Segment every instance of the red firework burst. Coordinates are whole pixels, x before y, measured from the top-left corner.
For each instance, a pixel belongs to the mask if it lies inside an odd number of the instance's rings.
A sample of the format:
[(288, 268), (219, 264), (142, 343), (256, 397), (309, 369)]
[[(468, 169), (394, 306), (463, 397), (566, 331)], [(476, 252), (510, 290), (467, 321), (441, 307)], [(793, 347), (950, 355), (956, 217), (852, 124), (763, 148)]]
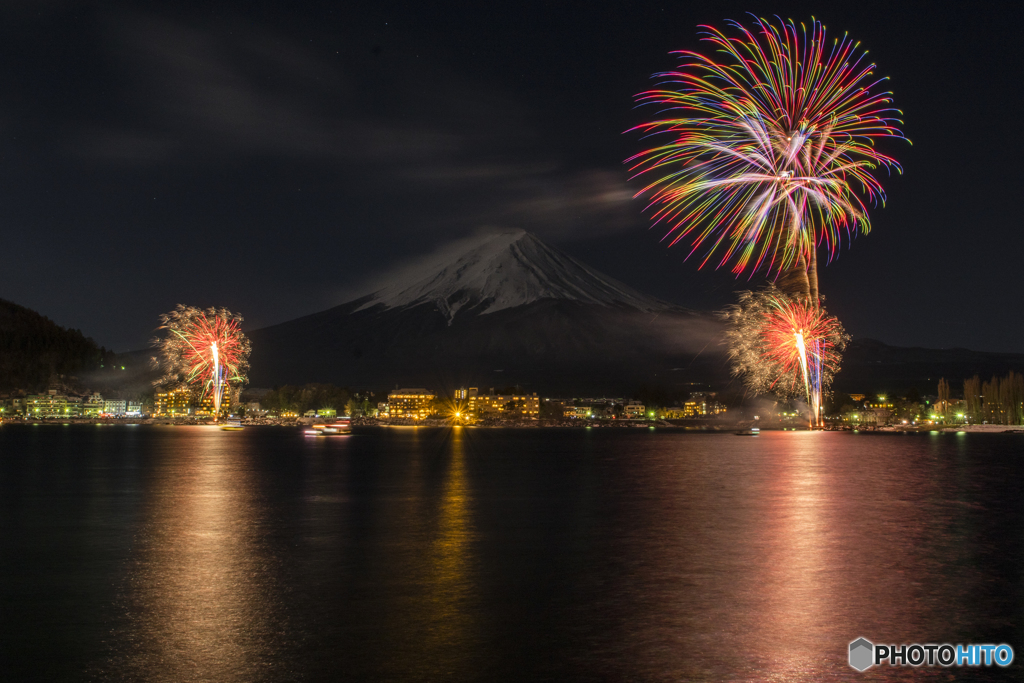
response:
[(762, 352), (765, 361), (779, 368), (774, 384), (787, 381), (792, 382), (792, 389), (802, 381), (806, 384), (816, 384), (815, 376), (820, 377), (822, 371), (833, 373), (838, 371), (841, 355), (835, 343), (845, 334), (837, 319), (826, 314), (823, 309), (806, 302), (771, 295), (769, 299), (770, 305), (765, 312), (760, 332), (763, 341)]
[(241, 317), (225, 309), (212, 308), (205, 310), (179, 305), (175, 310), (161, 316), (161, 329), (167, 330), (166, 336), (153, 341), (159, 347), (161, 355), (160, 363), (166, 372), (160, 384), (184, 384), (196, 388), (203, 396), (213, 390), (219, 371), (221, 384), (243, 384), (247, 381), (248, 357), (251, 348), (250, 343), (240, 329)]

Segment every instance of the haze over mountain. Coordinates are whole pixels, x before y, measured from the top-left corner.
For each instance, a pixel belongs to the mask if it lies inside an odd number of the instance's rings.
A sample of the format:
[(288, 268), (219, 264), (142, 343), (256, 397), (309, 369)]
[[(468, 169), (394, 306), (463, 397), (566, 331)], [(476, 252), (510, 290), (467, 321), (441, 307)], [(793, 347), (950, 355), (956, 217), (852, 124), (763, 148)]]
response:
[(698, 313), (649, 297), (583, 264), (521, 229), (489, 233), (434, 255), (388, 278), (384, 286), (329, 310), (252, 332), (252, 386), (319, 381), (384, 388), (398, 384), (436, 387), (521, 385), (527, 391), (566, 392), (632, 391), (650, 385), (683, 387), (721, 377), (725, 363), (718, 341), (722, 325), (711, 315)]
[[(741, 388), (730, 376), (721, 339), (722, 325), (713, 313), (699, 313), (650, 297), (587, 266), (523, 230), (505, 230), (463, 240), (383, 278), (377, 287), (334, 308), (250, 333), (253, 343), (251, 387), (326, 381), (352, 387), (387, 389), (396, 385), (421, 386), (446, 391), (459, 386), (500, 387), (519, 385), (526, 391), (568, 395), (632, 393), (645, 389), (677, 394), (705, 386)], [(1024, 355), (970, 351), (891, 347), (876, 340), (858, 339), (849, 345), (834, 388), (851, 392), (932, 390), (941, 376), (955, 385), (975, 373), (986, 376), (1024, 369)]]
[[(458, 386), (505, 387), (513, 385), (551, 395), (632, 394), (645, 388), (676, 396), (707, 385), (742, 389), (730, 376), (721, 340), (722, 325), (712, 313), (699, 313), (650, 297), (585, 265), (522, 230), (506, 230), (460, 241), (401, 270), (384, 274), (378, 285), (332, 309), (248, 333), (253, 341), (251, 383), (254, 388), (322, 381), (355, 388), (388, 389), (400, 383), (447, 391)], [(41, 389), (54, 377), (117, 395), (140, 396), (151, 388), (150, 348), (115, 356), (74, 330), (67, 330), (29, 309), (0, 299), (0, 389)], [(855, 339), (848, 347), (834, 389), (845, 392), (903, 392), (912, 387), (931, 394), (942, 376), (956, 389), (964, 378), (977, 374), (984, 378), (1024, 369), (1024, 355), (967, 350), (894, 347), (872, 339)]]

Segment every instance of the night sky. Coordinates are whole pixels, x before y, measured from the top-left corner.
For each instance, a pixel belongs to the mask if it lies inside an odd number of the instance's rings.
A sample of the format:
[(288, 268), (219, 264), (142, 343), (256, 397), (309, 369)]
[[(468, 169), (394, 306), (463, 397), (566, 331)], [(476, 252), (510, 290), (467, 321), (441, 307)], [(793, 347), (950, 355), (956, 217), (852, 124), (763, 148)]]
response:
[(831, 34), (847, 31), (867, 48), (890, 84), (913, 146), (894, 140), (883, 148), (901, 160), (906, 174), (884, 180), (889, 203), (872, 211), (873, 230), (820, 272), (827, 304), (854, 337), (873, 337), (892, 344), (1024, 352), (1024, 311), (1020, 306), (1022, 158), (1022, 13), (1019, 3), (566, 2), (445, 4), (423, 3), (174, 2), (125, 4), (8, 0), (0, 11), (0, 260), (0, 297), (30, 307), (119, 351), (145, 346), (161, 313), (178, 304), (223, 305), (243, 313), (249, 330), (330, 307), (364, 290), (368, 280), (442, 244), (488, 227), (521, 227), (645, 293), (705, 311), (733, 301), (733, 290), (749, 285), (725, 272), (698, 271), (681, 246), (668, 250), (632, 195), (622, 160), (641, 148), (637, 136), (622, 133), (654, 113), (633, 108), (633, 94), (649, 87), (651, 74), (675, 66), (671, 50), (699, 48), (696, 26), (754, 14), (823, 20)]

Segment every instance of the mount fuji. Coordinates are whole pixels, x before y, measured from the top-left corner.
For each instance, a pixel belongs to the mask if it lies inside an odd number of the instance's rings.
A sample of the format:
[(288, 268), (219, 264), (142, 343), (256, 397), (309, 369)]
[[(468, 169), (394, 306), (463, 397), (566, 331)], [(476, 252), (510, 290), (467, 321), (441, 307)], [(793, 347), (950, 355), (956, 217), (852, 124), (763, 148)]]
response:
[(531, 234), (521, 230), (512, 230), (493, 235), (456, 253), (454, 257), (445, 254), (433, 259), (429, 258), (399, 276), (398, 281), (370, 295), (357, 311), (369, 309), (378, 305), (390, 309), (420, 304), (432, 304), (451, 323), (460, 310), (482, 315), (530, 304), (547, 298), (601, 306), (621, 305), (649, 312), (671, 310), (672, 306), (641, 294), (621, 283), (599, 273), (545, 244)]
[(508, 230), (462, 242), (387, 278), (385, 286), (330, 309), (249, 333), (253, 343), (251, 383), (256, 386), (320, 382), (379, 389), (396, 386), (424, 386), (443, 391), (459, 386), (521, 386), (523, 390), (553, 393), (630, 392), (642, 387), (681, 388), (727, 375), (720, 343), (721, 325), (716, 319), (649, 297), (589, 267), (522, 230)]

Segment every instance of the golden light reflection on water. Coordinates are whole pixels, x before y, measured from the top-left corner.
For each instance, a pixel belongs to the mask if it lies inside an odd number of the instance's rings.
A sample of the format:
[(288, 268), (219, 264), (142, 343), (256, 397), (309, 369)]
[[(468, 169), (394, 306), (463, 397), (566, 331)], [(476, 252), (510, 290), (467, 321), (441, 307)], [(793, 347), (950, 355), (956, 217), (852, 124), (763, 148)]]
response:
[(391, 473), (389, 495), (374, 497), (363, 521), (374, 531), (352, 549), (357, 552), (356, 585), (352, 586), (349, 621), (344, 624), (345, 631), (379, 633), (375, 648), (368, 653), (344, 653), (343, 659), (353, 658), (353, 679), (406, 680), (464, 680), (473, 676), (480, 664), (480, 580), (475, 548), (478, 537), (473, 515), (474, 495), (468, 471), (465, 433), (460, 427), (444, 431), (409, 434), (401, 436), (401, 462)]
[(429, 555), (428, 586), (426, 598), (427, 620), (432, 626), (427, 633), (424, 656), (438, 657), (440, 662), (463, 659), (463, 655), (458, 651), (473, 634), (473, 599), (471, 546), (474, 536), (470, 507), (472, 500), (466, 472), (464, 431), (460, 428), (454, 428), (448, 441), (448, 463), (436, 517), (436, 525)]
[[(132, 622), (132, 634), (139, 642), (123, 654), (122, 670), (131, 678), (134, 671), (151, 681), (156, 671), (163, 681), (259, 679), (260, 659), (272, 654), (265, 639), (267, 628), (266, 567), (256, 565), (253, 545), (256, 525), (251, 475), (234, 452), (237, 441), (231, 439), (232, 434), (205, 428), (192, 428), (186, 438), (193, 440), (186, 455), (180, 451), (162, 466), (154, 487), (156, 491), (144, 532), (140, 538), (126, 607)], [(190, 458), (184, 466), (179, 457)]]
[[(137, 468), (114, 475), (106, 455), (71, 468), (70, 453), (57, 462), (59, 491), (38, 473), (23, 505), (60, 506), (60, 529), (76, 514), (89, 522), (45, 558), (90, 566), (107, 557), (117, 572), (115, 608), (96, 616), (98, 599), (68, 604), (65, 595), (88, 585), (67, 585), (66, 573), (42, 578), (35, 590), (55, 593), (64, 630), (93, 628), (80, 642), (110, 644), (93, 678), (107, 680), (186, 681), (326, 680), (645, 680), (816, 681), (942, 678), (950, 671), (879, 669), (855, 675), (846, 663), (846, 643), (860, 635), (878, 642), (964, 642), (994, 623), (1008, 634), (1021, 613), (1006, 591), (1016, 588), (1021, 544), (1006, 539), (1021, 526), (1013, 484), (1024, 466), (1010, 449), (1005, 466), (979, 471), (985, 460), (950, 443), (964, 437), (770, 433), (753, 440), (718, 434), (621, 435), (428, 432), (408, 436), (310, 442), (279, 431), (236, 434), (196, 428), (153, 429)], [(83, 486), (78, 498), (67, 498), (71, 479)], [(105, 499), (119, 489), (124, 503), (117, 508)], [(110, 586), (94, 587), (109, 608)]]

